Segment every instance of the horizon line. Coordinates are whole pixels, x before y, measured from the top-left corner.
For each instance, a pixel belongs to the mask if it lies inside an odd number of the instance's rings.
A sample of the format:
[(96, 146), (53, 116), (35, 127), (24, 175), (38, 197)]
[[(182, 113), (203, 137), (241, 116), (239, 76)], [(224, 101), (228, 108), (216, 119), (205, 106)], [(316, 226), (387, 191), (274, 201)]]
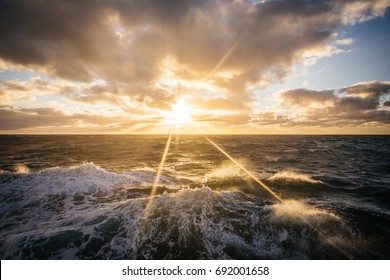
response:
[(282, 135), (289, 136), (325, 136), (390, 136), (390, 133), (3, 133), (5, 134), (0, 133), (0, 136), (112, 136), (144, 135), (142, 136), (151, 135), (159, 136), (170, 135), (185, 135), (192, 136), (215, 135), (220, 135), (243, 136), (284, 136)]

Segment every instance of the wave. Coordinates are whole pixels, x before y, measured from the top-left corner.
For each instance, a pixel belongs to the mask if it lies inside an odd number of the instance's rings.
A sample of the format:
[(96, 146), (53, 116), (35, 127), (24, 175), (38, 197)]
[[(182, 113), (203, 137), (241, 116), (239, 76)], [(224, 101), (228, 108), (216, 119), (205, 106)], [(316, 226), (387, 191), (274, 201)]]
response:
[(295, 200), (289, 199), (291, 200), (284, 200), (283, 203), (274, 204), (271, 207), (274, 213), (274, 218), (280, 221), (286, 221), (286, 220), (299, 222), (303, 221), (317, 224), (318, 223), (327, 220), (338, 221), (342, 220), (338, 216), (328, 211), (311, 206), (301, 201)]
[[(180, 180), (167, 176), (162, 176), (161, 183), (155, 196), (150, 196), (151, 185), (155, 178), (155, 172), (146, 170), (137, 170), (120, 173), (110, 172), (89, 162), (81, 165), (68, 168), (51, 168), (26, 174), (8, 172), (0, 175), (0, 216), (1, 220), (0, 235), (1, 244), (0, 255), (3, 259), (285, 259), (344, 258), (321, 238), (301, 218), (322, 229), (327, 233), (349, 247), (351, 235), (342, 219), (328, 211), (309, 206), (300, 201), (291, 200), (281, 204), (275, 204), (271, 201), (258, 197), (254, 199), (239, 191), (213, 188), (205, 185), (197, 187), (179, 186)], [(239, 174), (227, 172), (220, 180), (225, 180), (226, 176)]]
[(222, 178), (239, 176), (241, 174), (241, 170), (238, 166), (233, 163), (229, 161), (228, 162), (224, 162), (224, 163), (213, 170), (208, 174), (207, 173), (206, 178)]
[[(206, 186), (198, 189), (183, 189), (176, 193), (159, 195), (153, 203), (153, 210), (149, 219), (144, 220), (141, 228), (133, 244), (134, 251), (132, 257), (149, 259), (158, 258), (173, 259), (177, 258), (236, 259), (278, 259), (283, 258), (300, 259), (313, 258), (312, 251), (323, 255), (322, 250), (330, 251), (342, 258), (343, 256), (322, 238), (326, 235), (336, 239), (346, 244), (351, 245), (348, 240), (354, 232), (344, 223), (341, 218), (327, 211), (318, 209), (307, 205), (300, 201), (290, 200), (285, 203), (271, 205), (247, 201), (244, 196), (239, 193), (227, 191), (216, 192)], [(314, 226), (322, 229), (322, 236), (313, 230)]]
[(26, 164), (18, 164), (12, 167), (13, 171), (15, 171), (17, 173), (26, 174), (30, 173), (30, 170)]
[(268, 179), (268, 181), (273, 181), (278, 182), (276, 181), (293, 182), (303, 182), (313, 184), (322, 184), (322, 181), (314, 179), (307, 175), (290, 170), (284, 170), (279, 172), (278, 172)]
[[(7, 180), (6, 188), (13, 189), (16, 187), (21, 188), (26, 188), (30, 191), (36, 188), (41, 192), (49, 193), (59, 191), (63, 193), (85, 192), (89, 193), (98, 191), (99, 190), (108, 191), (118, 186), (143, 186), (153, 184), (157, 172), (145, 170), (135, 170), (135, 171), (119, 173), (108, 171), (92, 163), (85, 163), (83, 164), (67, 168), (54, 167), (45, 169), (37, 172), (21, 172), (28, 170), (23, 168), (17, 172), (20, 176), (16, 177), (10, 172), (3, 172), (7, 175), (15, 178), (10, 184)], [(160, 181), (161, 184), (175, 184), (175, 179), (167, 176), (161, 176)]]
[[(156, 173), (152, 171), (138, 170), (121, 173), (110, 172), (91, 163), (86, 163), (68, 168), (61, 168), (57, 167), (45, 169), (37, 172), (23, 173), (3, 172), (0, 176), (0, 216), (16, 216), (20, 215), (28, 220), (28, 213), (24, 212), (34, 208), (37, 214), (40, 210), (44, 215), (47, 213), (64, 211), (69, 213), (78, 208), (83, 208), (94, 207), (103, 203), (117, 202), (128, 199), (146, 197), (150, 194), (153, 183), (155, 179)], [(156, 195), (165, 192), (163, 191), (171, 192), (170, 186), (175, 190), (176, 184), (174, 178), (166, 176), (160, 176), (160, 185), (156, 187)]]

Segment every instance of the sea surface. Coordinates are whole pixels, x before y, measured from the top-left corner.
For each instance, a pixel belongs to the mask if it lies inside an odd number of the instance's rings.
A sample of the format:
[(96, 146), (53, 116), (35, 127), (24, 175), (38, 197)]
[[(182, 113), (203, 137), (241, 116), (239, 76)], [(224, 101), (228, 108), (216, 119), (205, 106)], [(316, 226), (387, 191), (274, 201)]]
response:
[[(202, 136), (175, 135), (55, 136), (2, 136), (0, 138), (0, 259), (390, 259), (390, 136), (241, 136), (230, 135), (207, 136), (222, 150), (218, 149)], [(165, 149), (167, 151), (164, 164), (160, 163)], [(155, 182), (161, 164), (161, 178)]]

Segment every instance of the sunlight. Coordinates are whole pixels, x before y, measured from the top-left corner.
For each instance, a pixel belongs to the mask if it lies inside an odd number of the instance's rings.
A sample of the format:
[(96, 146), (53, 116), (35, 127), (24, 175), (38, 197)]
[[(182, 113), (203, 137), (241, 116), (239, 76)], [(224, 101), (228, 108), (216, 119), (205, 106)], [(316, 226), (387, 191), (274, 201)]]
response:
[(178, 100), (174, 106), (173, 105), (172, 111), (171, 111), (164, 113), (165, 119), (165, 123), (174, 125), (178, 125), (178, 126), (192, 123), (193, 121), (191, 117), (191, 116), (193, 112), (193, 108), (187, 105), (184, 100)]
[(240, 163), (236, 160), (229, 154), (214, 142), (207, 137), (208, 136), (203, 136), (206, 140), (229, 159), (237, 166), (254, 180), (262, 187), (267, 191), (285, 208), (290, 215), (292, 214), (298, 219), (302, 221), (307, 225), (314, 231), (316, 232), (318, 236), (345, 256), (350, 259), (353, 257), (351, 256), (334, 242), (331, 238), (322, 233), (321, 228), (319, 228), (300, 212), (301, 209), (306, 209), (302, 207), (296, 208), (291, 207), (295, 204), (289, 202), (286, 204), (285, 200), (284, 200), (264, 183), (255, 176), (247, 169)]
[(156, 190), (158, 186), (160, 179), (161, 175), (169, 149), (172, 137), (172, 134), (169, 134), (165, 148), (162, 156), (161, 161), (156, 174), (155, 180), (152, 187), (151, 192), (149, 196), (150, 198), (145, 208), (143, 217), (145, 218), (149, 216), (154, 200), (154, 197), (156, 193)]

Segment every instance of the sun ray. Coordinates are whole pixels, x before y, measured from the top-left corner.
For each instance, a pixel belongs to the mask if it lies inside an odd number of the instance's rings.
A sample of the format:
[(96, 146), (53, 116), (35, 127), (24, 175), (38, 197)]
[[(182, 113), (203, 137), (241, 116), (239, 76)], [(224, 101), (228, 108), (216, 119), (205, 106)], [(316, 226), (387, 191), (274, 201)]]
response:
[(322, 233), (321, 229), (313, 225), (310, 221), (305, 218), (297, 211), (293, 208), (289, 207), (285, 202), (282, 198), (273, 191), (264, 183), (257, 178), (248, 170), (225, 151), (215, 143), (206, 136), (202, 136), (217, 149), (229, 159), (254, 180), (261, 186), (271, 194), (277, 200), (284, 205), (288, 206), (290, 211), (295, 213), (297, 217), (316, 233), (320, 238), (333, 247), (348, 259), (352, 259), (352, 256), (347, 253), (346, 251), (341, 248), (332, 240), (328, 237)]
[(226, 53), (212, 70), (208, 75), (207, 74), (206, 80), (210, 79), (215, 73), (223, 64), (233, 53), (237, 47), (240, 43), (243, 37), (243, 35), (241, 35), (234, 43)]
[(160, 180), (161, 175), (163, 166), (164, 166), (165, 162), (169, 149), (172, 137), (172, 134), (169, 134), (165, 148), (160, 162), (156, 176), (149, 196), (149, 200), (145, 208), (143, 217), (145, 218), (149, 216), (150, 212), (154, 199), (154, 198), (158, 184)]
[(260, 185), (269, 192), (272, 196), (278, 200), (278, 201), (283, 203), (283, 200), (273, 191), (266, 185), (257, 178), (250, 172), (241, 164), (237, 161), (221, 148), (211, 140), (207, 137), (205, 136), (203, 137), (207, 140), (216, 148), (228, 158), (242, 170), (253, 179)]

